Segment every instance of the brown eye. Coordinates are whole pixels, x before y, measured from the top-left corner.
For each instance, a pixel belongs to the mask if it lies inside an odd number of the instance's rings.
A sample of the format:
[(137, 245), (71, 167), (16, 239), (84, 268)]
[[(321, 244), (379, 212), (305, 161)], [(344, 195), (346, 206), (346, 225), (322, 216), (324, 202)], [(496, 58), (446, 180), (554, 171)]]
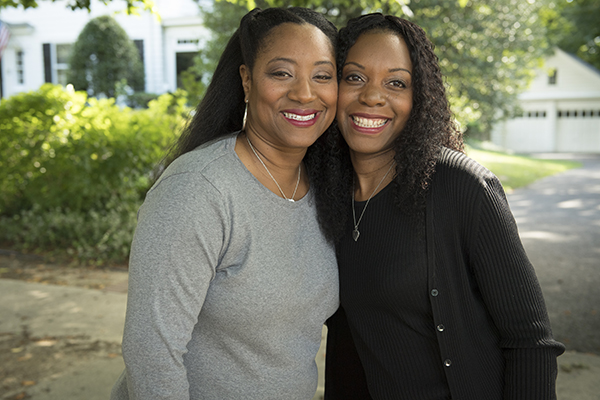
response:
[(345, 81), (350, 82), (358, 82), (362, 81), (362, 79), (359, 75), (355, 74), (348, 74), (344, 79)]
[(316, 81), (317, 80), (324, 81), (330, 81), (332, 78), (332, 76), (327, 74), (322, 74), (315, 76)]
[(276, 71), (271, 73), (268, 75), (275, 77), (281, 78), (292, 77), (290, 76), (292, 75), (285, 71)]
[(395, 88), (405, 88), (408, 86), (401, 80), (394, 80), (390, 82), (390, 85), (394, 87)]

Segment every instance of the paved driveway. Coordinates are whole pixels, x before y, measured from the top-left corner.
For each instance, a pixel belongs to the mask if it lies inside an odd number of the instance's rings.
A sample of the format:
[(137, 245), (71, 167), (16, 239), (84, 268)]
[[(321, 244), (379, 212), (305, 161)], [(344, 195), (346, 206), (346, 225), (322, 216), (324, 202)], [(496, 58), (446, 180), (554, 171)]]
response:
[(519, 189), (508, 195), (509, 201), (517, 222), (522, 240), (539, 278), (546, 299), (555, 338), (565, 344), (568, 350), (600, 354), (600, 155), (547, 155), (548, 158), (564, 157), (584, 162), (583, 168), (570, 170), (564, 173), (538, 181), (526, 188)]

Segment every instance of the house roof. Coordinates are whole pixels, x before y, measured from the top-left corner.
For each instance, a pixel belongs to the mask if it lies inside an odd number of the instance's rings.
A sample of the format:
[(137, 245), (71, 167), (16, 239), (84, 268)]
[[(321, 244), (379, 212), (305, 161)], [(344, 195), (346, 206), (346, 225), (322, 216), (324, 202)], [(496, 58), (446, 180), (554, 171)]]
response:
[[(593, 65), (583, 60), (575, 55), (575, 54), (564, 51), (564, 53), (568, 56), (569, 56), (575, 61), (579, 63), (585, 67), (590, 69), (591, 71), (599, 76), (600, 76), (600, 70), (598, 69)], [(563, 51), (562, 48), (561, 51)]]
[[(519, 95), (519, 99), (524, 100), (563, 100), (567, 99), (574, 100), (600, 100), (600, 71), (576, 56), (560, 49), (556, 48), (554, 54), (546, 59), (543, 67), (539, 69), (536, 76), (527, 90)], [(549, 71), (556, 71), (556, 78), (555, 83), (550, 83), (549, 76)]]

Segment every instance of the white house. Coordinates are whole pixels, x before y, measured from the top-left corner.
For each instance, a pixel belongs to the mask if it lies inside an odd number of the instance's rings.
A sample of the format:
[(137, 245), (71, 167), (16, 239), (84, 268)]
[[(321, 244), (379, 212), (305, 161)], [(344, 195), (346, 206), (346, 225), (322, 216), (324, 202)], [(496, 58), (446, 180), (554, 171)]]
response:
[(162, 93), (177, 89), (177, 77), (180, 72), (190, 66), (194, 55), (202, 48), (209, 35), (209, 31), (203, 27), (198, 5), (195, 0), (154, 0), (160, 18), (148, 11), (140, 12), (140, 16), (128, 15), (122, 11), (126, 8), (124, 1), (114, 0), (107, 5), (97, 0), (91, 1), (91, 12), (84, 10), (73, 11), (67, 7), (68, 0), (58, 0), (53, 2), (40, 0), (38, 8), (24, 10), (20, 8), (5, 8), (0, 11), (0, 20), (8, 25), (11, 35), (10, 40), (0, 60), (0, 92), (2, 97), (7, 97), (20, 92), (34, 90), (46, 82), (66, 84), (66, 73), (70, 48), (88, 21), (102, 15), (111, 15), (117, 20), (137, 46), (145, 66), (145, 92)]
[(522, 116), (497, 124), (492, 133), (492, 141), (500, 146), (519, 152), (573, 152), (600, 153), (600, 71), (572, 55), (557, 48), (554, 55), (548, 58), (527, 91), (521, 94), (519, 98), (523, 112)]

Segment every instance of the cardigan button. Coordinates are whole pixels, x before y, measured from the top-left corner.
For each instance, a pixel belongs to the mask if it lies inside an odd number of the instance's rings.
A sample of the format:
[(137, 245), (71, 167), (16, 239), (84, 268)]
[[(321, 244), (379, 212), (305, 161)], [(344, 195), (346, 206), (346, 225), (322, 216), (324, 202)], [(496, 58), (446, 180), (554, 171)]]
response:
[(435, 297), (438, 296), (439, 293), (437, 289), (432, 289), (431, 292), (431, 296)]
[(437, 327), (437, 329), (439, 332), (443, 332), (445, 328), (445, 327), (443, 324), (439, 324)]
[(452, 363), (450, 359), (446, 359), (444, 362), (444, 364), (446, 367), (450, 367)]

